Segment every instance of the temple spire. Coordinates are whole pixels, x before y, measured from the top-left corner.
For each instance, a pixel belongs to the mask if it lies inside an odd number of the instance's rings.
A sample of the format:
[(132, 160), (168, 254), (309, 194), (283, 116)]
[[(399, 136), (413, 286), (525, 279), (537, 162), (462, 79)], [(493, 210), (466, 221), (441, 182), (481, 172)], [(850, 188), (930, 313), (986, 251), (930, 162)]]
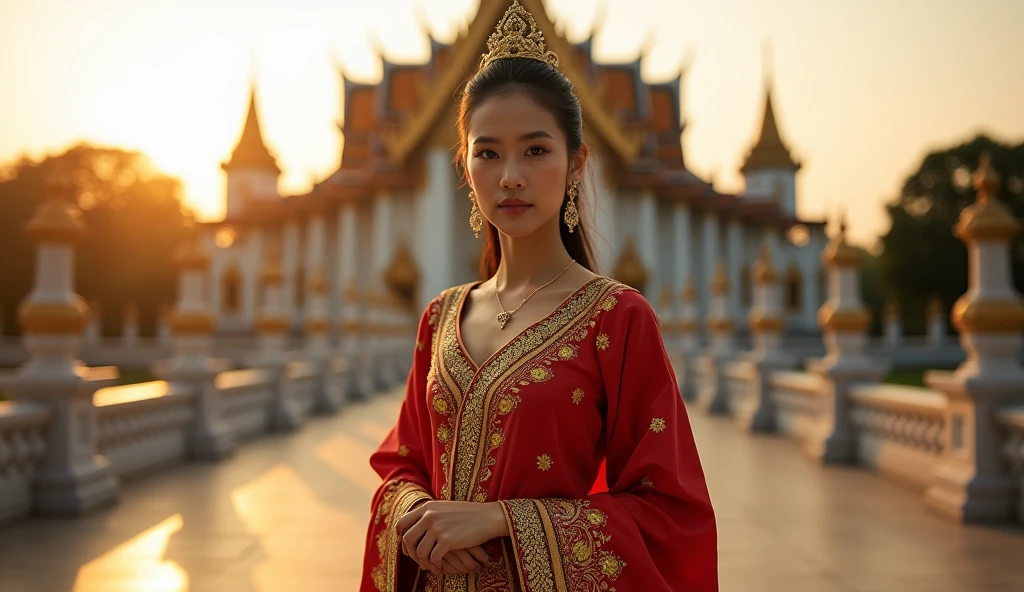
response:
[(741, 169), (742, 172), (768, 168), (799, 169), (800, 165), (792, 156), (786, 144), (782, 138), (776, 120), (772, 98), (774, 85), (773, 80), (771, 58), (771, 46), (766, 43), (765, 52), (765, 103), (762, 123), (758, 140), (750, 151)]
[(242, 133), (229, 161), (223, 165), (225, 169), (246, 169), (269, 170), (278, 175), (281, 171), (274, 157), (270, 152), (263, 139), (256, 106), (255, 90), (255, 80), (251, 84), (248, 112)]

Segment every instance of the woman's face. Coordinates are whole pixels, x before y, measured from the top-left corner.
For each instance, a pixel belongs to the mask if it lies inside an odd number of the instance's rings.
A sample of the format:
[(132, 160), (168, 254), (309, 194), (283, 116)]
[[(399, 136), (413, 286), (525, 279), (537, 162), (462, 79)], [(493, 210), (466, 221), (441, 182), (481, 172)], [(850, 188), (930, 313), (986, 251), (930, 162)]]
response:
[(557, 124), (553, 115), (525, 94), (513, 93), (488, 98), (475, 109), (467, 124), (467, 170), (469, 182), (484, 217), (502, 233), (511, 237), (529, 236), (558, 217), (567, 187), (578, 177), (585, 158), (575, 157), (573, 171), (569, 170), (566, 137)]

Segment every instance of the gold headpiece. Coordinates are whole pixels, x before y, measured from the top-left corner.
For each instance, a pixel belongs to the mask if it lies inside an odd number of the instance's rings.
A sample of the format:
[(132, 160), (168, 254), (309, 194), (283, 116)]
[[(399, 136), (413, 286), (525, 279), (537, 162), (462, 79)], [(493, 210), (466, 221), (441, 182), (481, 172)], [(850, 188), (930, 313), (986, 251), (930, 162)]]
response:
[(560, 65), (557, 55), (546, 48), (543, 34), (538, 28), (532, 15), (519, 4), (518, 0), (514, 0), (513, 4), (508, 9), (487, 41), (488, 52), (482, 56), (479, 68), (483, 69), (493, 61), (506, 58), (526, 58), (541, 61), (556, 68)]

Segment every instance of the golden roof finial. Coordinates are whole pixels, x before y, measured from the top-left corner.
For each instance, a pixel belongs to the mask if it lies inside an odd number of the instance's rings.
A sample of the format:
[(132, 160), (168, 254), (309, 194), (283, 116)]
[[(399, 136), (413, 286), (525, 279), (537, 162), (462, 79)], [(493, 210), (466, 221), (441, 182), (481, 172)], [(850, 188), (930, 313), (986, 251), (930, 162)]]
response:
[(730, 288), (726, 266), (724, 261), (719, 260), (715, 266), (710, 286), (711, 295), (719, 296), (727, 295)]
[(1009, 240), (1020, 231), (1021, 225), (1011, 211), (997, 198), (1001, 180), (999, 174), (992, 165), (990, 154), (986, 151), (981, 157), (973, 179), (977, 195), (976, 202), (963, 210), (954, 229), (954, 234), (969, 244), (977, 240)]
[(986, 202), (990, 197), (994, 199), (997, 194), (1001, 180), (999, 174), (991, 164), (991, 154), (986, 150), (980, 157), (978, 167), (973, 176), (973, 181), (974, 187), (977, 193), (977, 202)]
[(483, 69), (494, 61), (507, 58), (525, 58), (537, 60), (558, 68), (559, 62), (557, 55), (547, 49), (543, 34), (538, 28), (532, 15), (519, 4), (518, 0), (515, 0), (498, 23), (495, 32), (491, 34), (487, 42), (488, 52), (481, 57), (479, 68)]

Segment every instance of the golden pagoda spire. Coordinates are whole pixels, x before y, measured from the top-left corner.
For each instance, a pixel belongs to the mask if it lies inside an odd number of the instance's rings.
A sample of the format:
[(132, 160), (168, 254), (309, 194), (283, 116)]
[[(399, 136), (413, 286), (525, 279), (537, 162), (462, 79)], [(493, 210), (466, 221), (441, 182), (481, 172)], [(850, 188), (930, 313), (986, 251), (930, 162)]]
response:
[[(771, 72), (771, 64), (765, 63), (765, 103), (760, 133), (757, 141), (748, 154), (744, 163), (741, 168), (741, 173), (766, 168), (785, 168), (798, 169), (802, 166), (793, 158), (785, 142), (781, 136), (774, 111), (772, 97), (774, 84)], [(765, 50), (770, 53), (770, 46)], [(770, 62), (770, 57), (765, 59)]]
[(250, 100), (246, 119), (241, 136), (233, 152), (230, 160), (222, 165), (225, 170), (232, 169), (250, 169), (267, 170), (279, 175), (281, 171), (276, 162), (275, 158), (270, 152), (262, 136), (256, 104), (255, 93), (256, 95), (255, 81), (252, 81), (250, 89)]

